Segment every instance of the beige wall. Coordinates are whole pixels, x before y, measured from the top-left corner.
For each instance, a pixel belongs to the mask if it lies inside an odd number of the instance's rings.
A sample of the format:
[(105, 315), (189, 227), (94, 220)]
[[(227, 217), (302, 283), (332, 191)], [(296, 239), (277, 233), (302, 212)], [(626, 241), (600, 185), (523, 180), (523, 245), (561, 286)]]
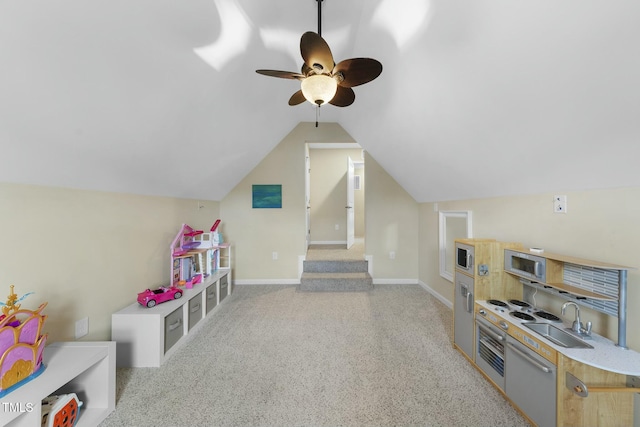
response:
[[(567, 214), (554, 214), (552, 207), (553, 193), (534, 195), (445, 202), (438, 203), (438, 210), (471, 210), (473, 214), (473, 237), (494, 238), (503, 241), (521, 242), (525, 247), (540, 247), (552, 252), (635, 267), (640, 267), (638, 244), (640, 240), (640, 188), (617, 189), (575, 192), (558, 192), (554, 194), (567, 194)], [(438, 265), (438, 215), (432, 203), (422, 203), (420, 207), (420, 280), (451, 302), (452, 298), (452, 284), (439, 276)], [(628, 278), (628, 308), (627, 345), (640, 352), (640, 334), (636, 333), (640, 328), (640, 312), (634, 308), (640, 306), (640, 273), (636, 270), (630, 272)], [(593, 321), (595, 331), (617, 341), (617, 319), (597, 313), (587, 308), (580, 308), (584, 321)], [(537, 303), (559, 315), (562, 300), (537, 294)]]
[(136, 302), (136, 294), (147, 288), (169, 283), (170, 251), (169, 246), (183, 223), (199, 228), (209, 228), (219, 215), (219, 204), (215, 202), (156, 197), (11, 184), (0, 184), (0, 234), (2, 241), (0, 248), (0, 300), (5, 301), (12, 283), (19, 295), (29, 292), (36, 292), (22, 302), (24, 308), (34, 309), (42, 302), (47, 301), (45, 331), (49, 333), (49, 342), (75, 340), (75, 321), (85, 317), (89, 317), (89, 333), (83, 340), (110, 340), (111, 313)]
[[(234, 281), (240, 284), (253, 283), (297, 283), (299, 279), (299, 259), (305, 255), (304, 144), (310, 142), (336, 143), (355, 142), (337, 123), (321, 123), (317, 129), (313, 123), (300, 123), (224, 199), (220, 203), (221, 216), (226, 227), (225, 238), (234, 245)], [(365, 214), (366, 232), (366, 252), (372, 259), (374, 280), (396, 282), (404, 280), (416, 283), (418, 279), (418, 205), (372, 157), (366, 155), (364, 168), (366, 210)], [(251, 209), (251, 188), (252, 184), (283, 184), (283, 209)], [(389, 260), (389, 251), (396, 251), (396, 260)], [(278, 259), (273, 261), (272, 252), (278, 252)]]
[[(372, 156), (365, 152), (365, 225), (366, 229), (365, 246), (365, 253), (373, 258), (373, 275), (374, 281), (383, 282), (390, 280), (394, 283), (405, 281), (413, 283), (417, 283), (418, 273), (418, 249), (419, 205), (379, 164)], [(395, 259), (390, 259), (390, 252), (395, 252)]]
[[(305, 256), (305, 218), (306, 214), (304, 173), (305, 157), (305, 142), (318, 142), (351, 143), (355, 141), (336, 123), (321, 123), (317, 129), (313, 123), (304, 122), (296, 126), (221, 202), (220, 208), (222, 218), (227, 227), (229, 241), (235, 244), (235, 275), (234, 280), (243, 283), (295, 283), (299, 277), (299, 257)], [(283, 198), (283, 209), (251, 209), (251, 189), (253, 184), (282, 184)], [(273, 252), (278, 252), (278, 260), (273, 259)]]
[[(345, 205), (347, 197), (347, 157), (355, 161), (361, 161), (362, 149), (333, 149), (319, 148), (310, 150), (311, 170), (311, 242), (346, 242), (346, 214)], [(354, 224), (354, 230), (360, 231), (356, 235), (360, 237), (364, 237), (364, 190), (354, 191), (354, 213), (357, 219)], [(363, 175), (363, 169), (359, 169), (353, 173)], [(334, 228), (337, 223), (340, 229)]]

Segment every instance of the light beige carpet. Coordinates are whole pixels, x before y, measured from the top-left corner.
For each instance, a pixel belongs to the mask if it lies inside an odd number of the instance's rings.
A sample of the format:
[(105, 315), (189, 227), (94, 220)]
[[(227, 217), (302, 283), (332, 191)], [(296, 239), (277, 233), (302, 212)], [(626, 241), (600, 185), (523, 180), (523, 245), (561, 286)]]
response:
[(528, 425), (493, 387), (453, 348), (450, 341), (451, 311), (417, 285), (381, 285), (367, 293), (298, 293), (293, 286), (241, 286), (204, 320), (201, 328), (160, 368), (117, 369), (117, 410), (102, 423), (101, 427), (124, 426), (414, 426), (524, 426)]
[(307, 252), (306, 260), (316, 261), (323, 260), (364, 260), (364, 240), (359, 239), (347, 250), (345, 244), (326, 244), (328, 245), (317, 244), (309, 245)]

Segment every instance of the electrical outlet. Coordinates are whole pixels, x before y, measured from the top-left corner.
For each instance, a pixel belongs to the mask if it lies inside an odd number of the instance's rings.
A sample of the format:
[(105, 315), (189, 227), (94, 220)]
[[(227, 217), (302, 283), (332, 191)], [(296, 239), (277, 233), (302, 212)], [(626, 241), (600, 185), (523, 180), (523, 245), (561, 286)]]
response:
[(553, 201), (553, 205), (554, 213), (566, 213), (567, 209), (567, 196), (565, 195), (555, 195)]
[(339, 230), (339, 224), (335, 224), (335, 230)]
[(390, 251), (389, 254), (389, 259), (394, 260), (396, 256), (396, 255), (395, 251)]
[(87, 335), (89, 331), (89, 321), (88, 317), (85, 317), (85, 318), (78, 320), (75, 325), (75, 338), (78, 339), (82, 337)]
[(274, 252), (276, 251), (272, 252), (272, 258), (273, 260), (277, 260), (278, 258), (278, 252)]

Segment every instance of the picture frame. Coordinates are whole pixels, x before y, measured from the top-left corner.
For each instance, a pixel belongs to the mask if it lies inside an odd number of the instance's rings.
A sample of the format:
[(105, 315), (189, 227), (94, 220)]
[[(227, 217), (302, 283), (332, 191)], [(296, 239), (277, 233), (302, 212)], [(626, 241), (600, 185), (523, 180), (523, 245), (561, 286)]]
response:
[(257, 209), (278, 209), (282, 208), (282, 184), (254, 184), (252, 187), (252, 208)]

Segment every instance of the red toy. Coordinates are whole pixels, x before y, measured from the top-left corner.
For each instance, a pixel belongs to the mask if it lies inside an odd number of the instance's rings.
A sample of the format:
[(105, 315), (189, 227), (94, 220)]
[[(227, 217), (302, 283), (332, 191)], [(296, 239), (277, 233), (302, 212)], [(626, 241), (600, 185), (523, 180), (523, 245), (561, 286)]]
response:
[(148, 289), (138, 294), (137, 300), (139, 304), (150, 308), (156, 305), (173, 299), (179, 299), (182, 295), (182, 291), (178, 288), (174, 286), (166, 287), (163, 286), (154, 290)]

